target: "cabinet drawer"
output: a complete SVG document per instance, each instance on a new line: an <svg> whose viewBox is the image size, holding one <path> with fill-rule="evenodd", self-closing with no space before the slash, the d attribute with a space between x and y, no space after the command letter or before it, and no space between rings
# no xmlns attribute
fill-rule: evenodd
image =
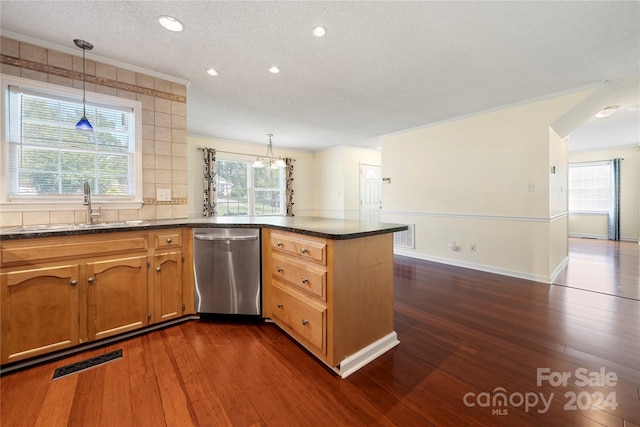
<svg viewBox="0 0 640 427"><path fill-rule="evenodd" d="M169 230L165 232L158 232L154 233L155 249L174 248L181 247L183 239L183 230Z"/></svg>
<svg viewBox="0 0 640 427"><path fill-rule="evenodd" d="M48 261L63 258L74 258L127 252L142 251L148 248L146 235L120 235L116 237L104 234L99 237L93 236L84 236L62 237L35 239L27 241L8 241L2 243L1 260L3 265L8 264L21 265L41 261Z"/></svg>
<svg viewBox="0 0 640 427"><path fill-rule="evenodd" d="M272 287L272 304L271 311L275 321L296 338L300 337L322 354L326 356L326 307L319 303L294 294L274 284Z"/></svg>
<svg viewBox="0 0 640 427"><path fill-rule="evenodd" d="M309 293L320 298L326 302L326 283L327 273L324 267L308 264L299 264L291 260L291 257L274 254L272 258L272 274L275 279L286 282L292 286Z"/></svg>
<svg viewBox="0 0 640 427"><path fill-rule="evenodd" d="M310 237L303 237L289 233L271 232L271 245L273 249L294 255L304 259L310 260L326 266L326 243L322 238L314 239Z"/></svg>

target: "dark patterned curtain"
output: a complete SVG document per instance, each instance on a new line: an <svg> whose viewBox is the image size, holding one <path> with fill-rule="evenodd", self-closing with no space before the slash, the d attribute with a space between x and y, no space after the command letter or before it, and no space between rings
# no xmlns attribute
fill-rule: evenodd
<svg viewBox="0 0 640 427"><path fill-rule="evenodd" d="M215 170L216 150L212 148L203 148L203 155L204 165L203 170L204 174L203 179L203 189L204 195L203 212L203 216L208 217L216 216L216 174Z"/></svg>
<svg viewBox="0 0 640 427"><path fill-rule="evenodd" d="M620 175L621 159L618 158L611 160L611 169L610 194L610 203L608 221L608 240L620 240Z"/></svg>
<svg viewBox="0 0 640 427"><path fill-rule="evenodd" d="M294 216L293 209L294 202L293 201L294 192L293 187L293 173L294 167L293 162L296 160L289 158L284 158L286 164L285 171L285 194L286 212L286 216Z"/></svg>

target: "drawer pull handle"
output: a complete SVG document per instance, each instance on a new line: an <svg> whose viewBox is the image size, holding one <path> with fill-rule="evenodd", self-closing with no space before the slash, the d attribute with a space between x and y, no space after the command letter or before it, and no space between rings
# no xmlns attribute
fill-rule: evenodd
<svg viewBox="0 0 640 427"><path fill-rule="evenodd" d="M308 278L306 277L302 277L301 280L303 284L306 284L308 282Z"/></svg>
<svg viewBox="0 0 640 427"><path fill-rule="evenodd" d="M93 283L95 281L94 277L90 277L86 280L90 283Z"/></svg>
<svg viewBox="0 0 640 427"><path fill-rule="evenodd" d="M276 268L277 272L282 272L283 270L283 268L278 266Z"/></svg>
<svg viewBox="0 0 640 427"><path fill-rule="evenodd" d="M308 320L306 319L302 319L302 325L306 325L308 324Z"/></svg>
<svg viewBox="0 0 640 427"><path fill-rule="evenodd" d="M159 272L161 271L161 267L159 265L157 268L156 266L156 271Z"/></svg>
<svg viewBox="0 0 640 427"><path fill-rule="evenodd" d="M281 309L283 306L283 304L282 303L278 303L277 306L277 308Z"/></svg>
<svg viewBox="0 0 640 427"><path fill-rule="evenodd" d="M279 247L283 247L283 243L279 241L278 241L276 245Z"/></svg>
<svg viewBox="0 0 640 427"><path fill-rule="evenodd" d="M79 283L78 282L77 280L73 280L70 282L70 286L75 286Z"/></svg>
<svg viewBox="0 0 640 427"><path fill-rule="evenodd" d="M171 243L172 241L172 239L171 238L167 238L166 241L167 243Z"/></svg>
<svg viewBox="0 0 640 427"><path fill-rule="evenodd" d="M301 251L302 254L307 254L308 252L309 251L305 248L302 248Z"/></svg>

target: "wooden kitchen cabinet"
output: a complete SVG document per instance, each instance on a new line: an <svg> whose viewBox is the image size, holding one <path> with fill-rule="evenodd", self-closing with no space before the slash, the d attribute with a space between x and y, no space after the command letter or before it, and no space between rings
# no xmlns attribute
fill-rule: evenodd
<svg viewBox="0 0 640 427"><path fill-rule="evenodd" d="M38 268L31 268L18 271L4 272L0 273L2 303L1 308L2 336L0 357L3 363L19 360L74 346L80 343L80 330L78 321L80 309L80 287L78 283L80 276L80 266L75 264Z"/></svg>
<svg viewBox="0 0 640 427"><path fill-rule="evenodd" d="M263 229L263 316L272 320L318 358L338 371L348 358L358 357L367 348L379 346L378 352L382 352L398 343L393 327L393 235L389 233L342 240L335 240L271 229ZM363 359L370 357L364 354Z"/></svg>
<svg viewBox="0 0 640 427"><path fill-rule="evenodd" d="M148 308L147 294L148 290L147 268L147 254L138 256L105 260L88 263L86 267L88 331L88 340L91 341L115 335L137 329L148 325L151 317Z"/></svg>
<svg viewBox="0 0 640 427"><path fill-rule="evenodd" d="M177 228L158 231L138 231L12 240L3 241L0 251L1 279L1 312L2 330L0 363L4 364L44 354L86 342L108 337L138 329L154 323L179 317L193 311L192 269L184 266L191 265L190 228Z"/></svg>
<svg viewBox="0 0 640 427"><path fill-rule="evenodd" d="M154 299L150 303L154 308L152 320L154 323L180 317L187 314L195 314L194 301L192 242L192 228L178 228L159 231L152 233L154 252L153 270L154 294L149 297Z"/></svg>

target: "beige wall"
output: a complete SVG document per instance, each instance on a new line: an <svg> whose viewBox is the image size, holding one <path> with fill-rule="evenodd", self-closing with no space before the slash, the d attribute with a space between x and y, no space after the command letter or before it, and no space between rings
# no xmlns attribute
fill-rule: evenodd
<svg viewBox="0 0 640 427"><path fill-rule="evenodd" d="M382 175L391 178L391 183L383 186L383 221L415 224L415 248L401 251L406 255L519 277L548 282L567 258L566 209L566 143L549 128L551 124L581 101L591 91L583 91L500 110L386 137L382 141ZM449 250L450 242L456 242L459 251ZM549 168L556 164L556 174L552 175ZM476 252L469 250L472 243L476 244ZM526 191L532 184L534 191Z"/></svg>
<svg viewBox="0 0 640 427"><path fill-rule="evenodd" d="M111 209L107 206L102 206L102 221L141 219L183 218L187 216L186 95L186 85L86 59L86 92L95 92L138 101L142 104L143 204L142 209ZM82 55L78 48L79 56L68 54L2 37L1 41L1 73L68 87L82 89ZM49 211L3 211L0 222L1 226L84 221L85 210L80 201L77 208ZM167 202L157 202L155 189L170 188L172 192L172 200Z"/></svg>
<svg viewBox="0 0 640 427"><path fill-rule="evenodd" d="M314 176L318 184L315 193L313 207L313 215L318 216L354 220L358 220L360 216L360 164L381 165L381 155L379 151L364 149L348 146L337 146L317 153L314 158Z"/></svg>
<svg viewBox="0 0 640 427"><path fill-rule="evenodd" d="M634 146L632 147L621 147L602 150L574 151L569 153L569 163L608 160L619 157L624 159L621 166L621 205L620 209L621 215L621 240L638 241L640 236L639 228L640 222L639 208L640 204L640 147ZM580 214L572 213L569 217L569 236L607 238L608 219L606 214Z"/></svg>

